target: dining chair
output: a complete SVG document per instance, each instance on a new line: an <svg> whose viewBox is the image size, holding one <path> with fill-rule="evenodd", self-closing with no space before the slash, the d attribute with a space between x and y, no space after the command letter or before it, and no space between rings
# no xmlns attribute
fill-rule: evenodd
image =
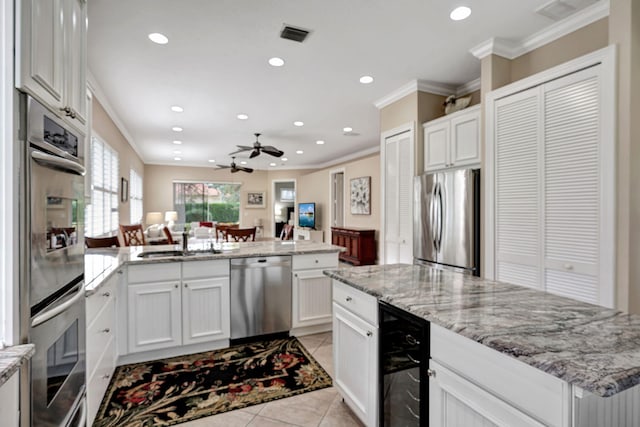
<svg viewBox="0 0 640 427"><path fill-rule="evenodd" d="M124 246L145 246L146 242L142 226L141 224L128 225L124 225L120 224L119 228L122 235L123 239Z"/></svg>
<svg viewBox="0 0 640 427"><path fill-rule="evenodd" d="M289 224L285 224L282 229L282 230L280 234L280 239L283 240L292 240L293 238L293 234L294 226Z"/></svg>
<svg viewBox="0 0 640 427"><path fill-rule="evenodd" d="M216 224L216 236L218 240L227 240L227 230L231 228L239 229L239 224Z"/></svg>
<svg viewBox="0 0 640 427"><path fill-rule="evenodd" d="M167 244L174 244L177 242L175 242L171 233L168 227L164 225L163 230L163 231L167 241Z"/></svg>
<svg viewBox="0 0 640 427"><path fill-rule="evenodd" d="M119 247L120 245L117 236L111 236L109 237L99 238L85 237L85 248L102 248Z"/></svg>
<svg viewBox="0 0 640 427"><path fill-rule="evenodd" d="M255 241L256 227L249 228L228 228L226 231L226 239L228 242L230 238L237 242L242 241L249 241L247 240Z"/></svg>

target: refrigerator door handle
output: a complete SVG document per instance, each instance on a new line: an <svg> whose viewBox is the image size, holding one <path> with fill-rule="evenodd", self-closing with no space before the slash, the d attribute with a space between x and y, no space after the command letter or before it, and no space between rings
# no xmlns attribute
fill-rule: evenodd
<svg viewBox="0 0 640 427"><path fill-rule="evenodd" d="M438 249L437 244L437 240L435 230L436 226L435 221L435 216L436 218L435 211L436 207L435 202L435 196L437 189L437 182L432 191L431 197L429 199L429 225L432 235L434 236L432 242L433 246L437 252Z"/></svg>
<svg viewBox="0 0 640 427"><path fill-rule="evenodd" d="M443 223L443 206L442 187L440 183L438 183L438 227L439 231L437 241L438 239L438 252L442 246Z"/></svg>

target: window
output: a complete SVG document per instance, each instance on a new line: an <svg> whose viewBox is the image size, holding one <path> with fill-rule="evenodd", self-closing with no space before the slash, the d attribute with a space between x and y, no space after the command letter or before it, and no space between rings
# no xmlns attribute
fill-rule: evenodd
<svg viewBox="0 0 640 427"><path fill-rule="evenodd" d="M91 204L87 205L85 235L93 237L117 232L119 220L118 213L118 153L106 143L92 136L91 143Z"/></svg>
<svg viewBox="0 0 640 427"><path fill-rule="evenodd" d="M130 220L131 224L136 224L142 222L143 210L143 182L142 178L135 170L131 169L130 172Z"/></svg>
<svg viewBox="0 0 640 427"><path fill-rule="evenodd" d="M239 222L240 190L240 184L197 182L174 182L174 210L178 212L178 222L187 223L201 221L234 222Z"/></svg>

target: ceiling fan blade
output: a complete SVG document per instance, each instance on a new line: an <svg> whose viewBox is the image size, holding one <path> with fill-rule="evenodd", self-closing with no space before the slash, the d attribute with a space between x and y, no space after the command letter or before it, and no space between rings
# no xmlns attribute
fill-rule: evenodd
<svg viewBox="0 0 640 427"><path fill-rule="evenodd" d="M284 153L284 152L272 146L263 146L261 151L272 156L277 157L281 157Z"/></svg>
<svg viewBox="0 0 640 427"><path fill-rule="evenodd" d="M244 171L242 172L252 173L253 171L253 169L251 168L245 167L239 166L241 167L237 167L237 170Z"/></svg>
<svg viewBox="0 0 640 427"><path fill-rule="evenodd" d="M253 158L257 157L260 153L260 149L256 148L252 151L252 152L249 157L250 159Z"/></svg>
<svg viewBox="0 0 640 427"><path fill-rule="evenodd" d="M215 165L219 168L231 168L233 167L229 165L225 165L219 164L217 165Z"/></svg>
<svg viewBox="0 0 640 427"><path fill-rule="evenodd" d="M253 150L253 147L239 146L237 147L241 147L239 149L231 153L229 153L229 155L233 155L242 152Z"/></svg>

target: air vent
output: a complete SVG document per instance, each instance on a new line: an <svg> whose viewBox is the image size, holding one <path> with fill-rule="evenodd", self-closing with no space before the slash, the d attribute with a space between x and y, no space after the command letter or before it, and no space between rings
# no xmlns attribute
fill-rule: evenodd
<svg viewBox="0 0 640 427"><path fill-rule="evenodd" d="M598 0L553 0L536 9L536 13L556 21L562 20L578 11L598 2Z"/></svg>
<svg viewBox="0 0 640 427"><path fill-rule="evenodd" d="M282 30L280 36L281 38L290 40L302 43L307 37L309 33L309 31L303 29L285 25Z"/></svg>

